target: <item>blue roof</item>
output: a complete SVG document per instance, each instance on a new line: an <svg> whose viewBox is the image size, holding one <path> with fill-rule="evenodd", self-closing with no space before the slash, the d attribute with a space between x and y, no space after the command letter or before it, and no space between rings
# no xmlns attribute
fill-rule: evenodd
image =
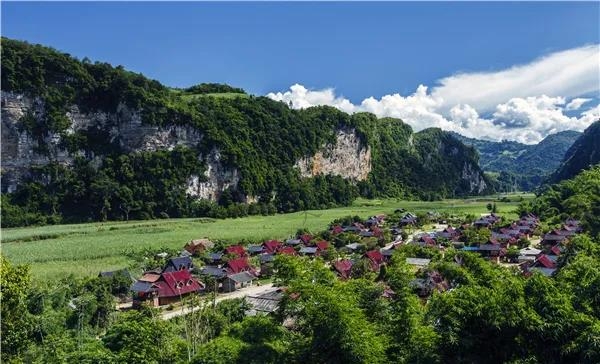
<svg viewBox="0 0 600 364"><path fill-rule="evenodd" d="M201 268L200 273L204 275L207 275L219 278L224 277L226 274L226 269L221 268L212 266L206 266Z"/></svg>
<svg viewBox="0 0 600 364"><path fill-rule="evenodd" d="M479 247L474 247L466 246L468 247L464 247L460 250L467 251L479 251Z"/></svg>
<svg viewBox="0 0 600 364"><path fill-rule="evenodd" d="M156 290L156 288L152 288L153 284L154 283L142 281L136 281L131 287L130 289L135 292L147 292L151 291Z"/></svg>
<svg viewBox="0 0 600 364"><path fill-rule="evenodd" d="M302 247L299 252L301 253L310 254L315 254L317 252L317 248L315 247Z"/></svg>

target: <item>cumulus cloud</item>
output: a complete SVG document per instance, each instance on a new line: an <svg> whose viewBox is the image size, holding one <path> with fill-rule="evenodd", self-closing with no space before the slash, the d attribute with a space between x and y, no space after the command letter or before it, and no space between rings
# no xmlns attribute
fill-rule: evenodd
<svg viewBox="0 0 600 364"><path fill-rule="evenodd" d="M593 100L589 98L576 98L572 100L567 104L565 109L570 111L572 110L576 110L580 109L583 104L587 102Z"/></svg>
<svg viewBox="0 0 600 364"><path fill-rule="evenodd" d="M600 45L592 45L556 52L525 65L514 66L508 69L495 72L464 73L447 77L439 81L440 85L433 89L432 96L443 99L445 106L449 108L459 103L466 103L483 112L493 110L496 105L515 97L526 97L542 95L547 95L552 97L559 96L570 98L598 91L600 83Z"/></svg>
<svg viewBox="0 0 600 364"><path fill-rule="evenodd" d="M447 77L439 81L439 85L430 90L427 86L420 85L413 94L405 96L399 94L385 95L380 98L370 97L355 105L343 96L336 96L334 89L310 90L299 84L295 84L287 91L267 94L270 98L290 104L296 109L319 105L330 105L348 113L367 111L381 117L393 117L402 119L418 131L431 126L458 132L468 137L496 140L513 140L529 144L538 142L547 135L566 130L583 130L594 121L600 119L600 105L583 112L577 117L566 116L564 112L578 110L591 99L576 97L600 91L600 60L599 46L595 45L555 53L527 64L492 73L479 73L463 74Z"/></svg>

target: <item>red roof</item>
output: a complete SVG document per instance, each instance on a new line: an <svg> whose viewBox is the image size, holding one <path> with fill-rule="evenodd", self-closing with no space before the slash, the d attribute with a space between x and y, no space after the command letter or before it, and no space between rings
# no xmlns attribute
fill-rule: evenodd
<svg viewBox="0 0 600 364"><path fill-rule="evenodd" d="M334 234L339 234L343 232L344 231L343 228L339 225L337 225L333 227L331 231Z"/></svg>
<svg viewBox="0 0 600 364"><path fill-rule="evenodd" d="M242 257L242 258L233 259L227 262L228 269L227 267L227 269L229 274L233 274L238 273L245 271L251 271L252 267L250 266L246 257Z"/></svg>
<svg viewBox="0 0 600 364"><path fill-rule="evenodd" d="M263 244L263 245L267 253L272 254L274 254L277 250L281 248L282 244L280 241L274 240L270 240L264 243Z"/></svg>
<svg viewBox="0 0 600 364"><path fill-rule="evenodd" d="M364 254L370 259L372 269L375 270L379 269L379 267L383 262L383 256L379 250L370 250L372 251L368 251Z"/></svg>
<svg viewBox="0 0 600 364"><path fill-rule="evenodd" d="M436 245L436 241L434 239L427 235L425 235L421 237L420 240L426 243L426 245Z"/></svg>
<svg viewBox="0 0 600 364"><path fill-rule="evenodd" d="M170 272L162 273L160 279L154 283L158 288L158 297L171 297L183 295L201 290L203 286L200 282L193 278L188 270L182 270Z"/></svg>
<svg viewBox="0 0 600 364"><path fill-rule="evenodd" d="M555 255L557 255L557 256L561 254L561 251L558 245L556 245L551 248L551 252Z"/></svg>
<svg viewBox="0 0 600 364"><path fill-rule="evenodd" d="M329 245L330 244L326 241L320 241L316 243L316 248L317 246L318 250L324 250L328 249Z"/></svg>
<svg viewBox="0 0 600 364"><path fill-rule="evenodd" d="M308 234L304 234L299 237L299 238L304 244L308 244L313 238L312 235Z"/></svg>
<svg viewBox="0 0 600 364"><path fill-rule="evenodd" d="M345 260L339 260L334 263L334 267L335 269L340 275L343 279L348 279L350 276L351 269L353 264L351 260L347 259L343 259Z"/></svg>
<svg viewBox="0 0 600 364"><path fill-rule="evenodd" d="M244 248L240 245L233 245L225 248L226 252L226 254L232 254L238 257L242 257L246 256L246 252Z"/></svg>
<svg viewBox="0 0 600 364"><path fill-rule="evenodd" d="M546 268L555 268L556 266L554 262L544 254L543 254L537 259L536 263L539 263Z"/></svg>
<svg viewBox="0 0 600 364"><path fill-rule="evenodd" d="M279 254L293 255L297 255L297 253L294 248L287 246L288 247L284 247L279 250Z"/></svg>

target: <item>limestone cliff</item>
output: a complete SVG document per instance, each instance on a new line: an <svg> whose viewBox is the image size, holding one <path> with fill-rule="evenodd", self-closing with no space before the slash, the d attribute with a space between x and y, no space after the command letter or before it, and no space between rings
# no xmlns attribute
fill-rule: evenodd
<svg viewBox="0 0 600 364"><path fill-rule="evenodd" d="M317 175L337 175L357 181L366 180L371 170L371 151L370 147L362 143L355 130L349 129L343 129L337 131L335 143L326 145L314 155L303 158L296 163L296 167L300 170L301 176L306 177L313 177Z"/></svg>

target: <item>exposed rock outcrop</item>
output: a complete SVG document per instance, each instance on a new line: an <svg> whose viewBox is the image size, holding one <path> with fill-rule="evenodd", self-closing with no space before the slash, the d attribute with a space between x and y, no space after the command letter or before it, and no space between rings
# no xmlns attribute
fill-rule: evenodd
<svg viewBox="0 0 600 364"><path fill-rule="evenodd" d="M231 187L236 187L239 181L240 177L239 173L237 169L231 169L224 167L220 160L220 153L217 149L213 149L206 158L207 167L203 176L192 175L188 180L187 187L187 195L202 199L209 199L215 201L220 197L221 192Z"/></svg>
<svg viewBox="0 0 600 364"><path fill-rule="evenodd" d="M337 132L335 144L329 144L325 146L313 156L303 158L296 163L296 167L299 168L302 177L313 177L317 175L337 175L357 181L366 180L371 169L371 151L370 147L363 144L355 130L347 129L342 129Z"/></svg>
<svg viewBox="0 0 600 364"><path fill-rule="evenodd" d="M24 95L2 91L1 100L2 131L1 135L2 167L2 192L13 192L21 180L26 177L31 167L44 165L54 161L63 164L71 164L75 155L68 152L62 145L62 138L59 134L51 133L45 136L43 142L45 151L41 152L39 143L23 128L23 118L27 116L41 120L44 116L45 111L43 102L39 99L33 99ZM122 104L117 107L116 113L97 112L87 113L81 112L77 105L72 105L66 115L71 124L64 133L69 134L94 129L108 132L110 143L115 143L125 152L167 150L171 150L179 145L194 147L202 140L202 135L192 127L186 126L171 125L166 127L151 126L143 124L139 112L131 109Z"/></svg>

